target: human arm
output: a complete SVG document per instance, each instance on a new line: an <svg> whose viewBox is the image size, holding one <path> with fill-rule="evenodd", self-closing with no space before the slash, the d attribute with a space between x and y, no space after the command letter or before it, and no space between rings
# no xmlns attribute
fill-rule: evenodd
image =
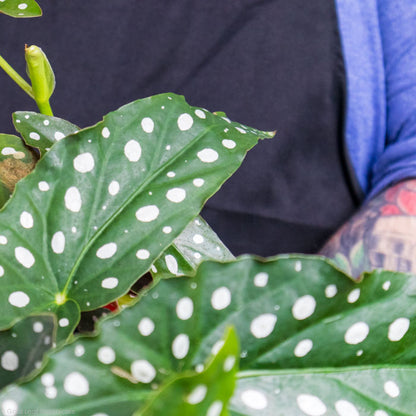
<svg viewBox="0 0 416 416"><path fill-rule="evenodd" d="M416 273L416 179L408 179L390 187L373 198L367 203L346 223L332 237L321 250L321 254L333 259L342 268L357 278L362 272L378 268L397 271Z"/></svg>

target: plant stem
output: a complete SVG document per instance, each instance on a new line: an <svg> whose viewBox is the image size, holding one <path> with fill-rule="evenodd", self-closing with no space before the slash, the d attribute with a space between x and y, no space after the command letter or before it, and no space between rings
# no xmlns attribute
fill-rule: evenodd
<svg viewBox="0 0 416 416"><path fill-rule="evenodd" d="M0 67L19 85L30 97L34 99L34 96L32 88L14 69L10 66L4 58L0 55Z"/></svg>
<svg viewBox="0 0 416 416"><path fill-rule="evenodd" d="M53 116L53 113L50 105L49 100L47 101L42 103L37 101L36 102L41 114L47 115L49 116Z"/></svg>

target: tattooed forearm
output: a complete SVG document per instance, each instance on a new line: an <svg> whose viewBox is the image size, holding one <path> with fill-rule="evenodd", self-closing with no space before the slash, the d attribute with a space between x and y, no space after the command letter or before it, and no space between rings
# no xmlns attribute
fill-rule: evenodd
<svg viewBox="0 0 416 416"><path fill-rule="evenodd" d="M335 260L339 265L356 277L363 271L367 271L377 268L398 271L416 273L416 179L412 179L397 184L383 192L369 202L329 240L320 253Z"/></svg>

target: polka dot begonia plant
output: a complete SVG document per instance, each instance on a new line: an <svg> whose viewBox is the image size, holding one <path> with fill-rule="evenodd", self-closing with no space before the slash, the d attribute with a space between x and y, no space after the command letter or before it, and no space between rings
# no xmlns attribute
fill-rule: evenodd
<svg viewBox="0 0 416 416"><path fill-rule="evenodd" d="M290 255L263 260L248 256L226 263L204 262L198 269L196 276L164 279L143 294L136 304L116 315L100 321L97 336L79 337L59 351L49 355L50 359L39 375L30 382L5 388L0 395L0 405L4 415L11 409L17 412L32 408L43 410L46 414L68 408L77 415L135 416L140 415L223 415L226 411L231 415L331 415L346 416L369 415L412 415L415 404L413 391L416 380L416 370L414 366L414 328L416 306L408 294L414 292L416 277L381 271L374 272L359 283L354 282L321 257ZM5 361L16 366L17 358L10 355Z"/></svg>
<svg viewBox="0 0 416 416"><path fill-rule="evenodd" d="M133 102L105 116L102 122L82 130L69 122L53 117L49 102L55 83L52 69L42 49L34 46L25 49L31 86L0 57L0 66L34 99L42 113L16 112L12 120L21 137L0 134L0 206L6 205L0 212L0 415L39 414L67 414L83 416L331 416L399 416L416 414L415 317L415 276L377 270L355 282L328 261L320 257L288 255L267 259L246 256L236 259L198 214L206 201L239 166L247 152L261 138L272 138L273 133L259 131L230 121L223 112L214 114L186 103L183 97L165 93ZM34 0L0 0L0 12L15 17L36 17L43 12ZM110 304L114 314L102 313ZM87 326L89 313L94 321Z"/></svg>

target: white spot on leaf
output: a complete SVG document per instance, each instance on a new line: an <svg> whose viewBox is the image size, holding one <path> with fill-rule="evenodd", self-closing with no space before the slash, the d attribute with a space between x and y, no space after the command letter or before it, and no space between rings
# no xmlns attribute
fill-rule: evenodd
<svg viewBox="0 0 416 416"><path fill-rule="evenodd" d="M45 388L45 397L49 398L50 399L55 399L57 396L57 392L58 394L57 388L53 386L52 386Z"/></svg>
<svg viewBox="0 0 416 416"><path fill-rule="evenodd" d="M339 416L360 416L360 415L356 407L350 402L346 400L340 400L335 403L335 408Z"/></svg>
<svg viewBox="0 0 416 416"><path fill-rule="evenodd" d="M159 215L159 210L157 206L155 205L149 205L141 208L137 210L135 215L136 215L137 220L141 221L142 222L150 222L155 220Z"/></svg>
<svg viewBox="0 0 416 416"><path fill-rule="evenodd" d="M265 338L270 335L273 331L278 318L273 314L267 313L258 316L251 322L250 327L250 331L253 335L255 337L259 339Z"/></svg>
<svg viewBox="0 0 416 416"><path fill-rule="evenodd" d="M89 383L85 376L78 372L73 372L65 377L64 382L64 390L69 394L73 396L84 396L88 394L89 390Z"/></svg>
<svg viewBox="0 0 416 416"><path fill-rule="evenodd" d="M143 318L142 318L138 325L138 329L141 335L144 336L148 336L152 334L155 328L155 324L154 323L150 318L146 317L145 317Z"/></svg>
<svg viewBox="0 0 416 416"><path fill-rule="evenodd" d="M180 359L181 359L185 358L188 353L190 345L190 343L188 335L184 334L179 334L174 340L172 344L172 352L175 358Z"/></svg>
<svg viewBox="0 0 416 416"><path fill-rule="evenodd" d="M65 246L65 236L62 231L57 231L53 236L51 242L51 246L53 251L57 254L61 254L64 252Z"/></svg>
<svg viewBox="0 0 416 416"><path fill-rule="evenodd" d="M264 272L259 272L261 273L256 274L254 278L254 285L257 287L264 287L266 286L268 282L269 276L268 274Z"/></svg>
<svg viewBox="0 0 416 416"><path fill-rule="evenodd" d="M131 373L134 378L140 382L147 384L153 381L156 375L156 370L148 361L144 360L135 360L131 365Z"/></svg>
<svg viewBox="0 0 416 416"><path fill-rule="evenodd" d="M224 372L228 372L232 370L234 366L236 361L236 357L231 355L229 356L228 356L224 362L223 368Z"/></svg>
<svg viewBox="0 0 416 416"><path fill-rule="evenodd" d="M203 236L199 234L195 234L193 237L193 242L196 244L201 244L205 241L204 240Z"/></svg>
<svg viewBox="0 0 416 416"><path fill-rule="evenodd" d="M35 322L33 325L33 331L36 333L41 333L43 331L44 327L42 323L40 322Z"/></svg>
<svg viewBox="0 0 416 416"><path fill-rule="evenodd" d="M344 338L345 342L351 345L355 345L360 343L364 341L366 338L369 332L369 326L364 322L358 322L354 324L345 332Z"/></svg>
<svg viewBox="0 0 416 416"><path fill-rule="evenodd" d="M62 327L67 327L69 324L69 320L66 318L61 318L58 323L59 323L59 326Z"/></svg>
<svg viewBox="0 0 416 416"><path fill-rule="evenodd" d="M108 259L114 256L114 255L117 251L117 244L113 242L105 244L98 249L96 253L96 256L101 259Z"/></svg>
<svg viewBox="0 0 416 416"><path fill-rule="evenodd" d="M35 132L31 132L29 135L30 138L37 141L40 140L40 136L39 134Z"/></svg>
<svg viewBox="0 0 416 416"><path fill-rule="evenodd" d="M136 252L136 257L139 259L144 260L149 258L150 256L150 252L148 250L144 249L141 249Z"/></svg>
<svg viewBox="0 0 416 416"><path fill-rule="evenodd" d="M18 262L26 268L30 268L34 265L35 261L35 259L32 253L27 249L23 247L16 247L15 250L15 256Z"/></svg>
<svg viewBox="0 0 416 416"><path fill-rule="evenodd" d="M328 285L325 289L325 296L328 298L333 298L337 293L337 289L336 285L332 284L330 285Z"/></svg>
<svg viewBox="0 0 416 416"><path fill-rule="evenodd" d="M200 178L197 178L193 180L193 185L196 187L202 187L205 181L204 180Z"/></svg>
<svg viewBox="0 0 416 416"><path fill-rule="evenodd" d="M316 305L316 302L314 298L310 295L305 295L296 300L296 301L292 308L292 313L295 319L299 320L303 320L309 317L314 313Z"/></svg>
<svg viewBox="0 0 416 416"><path fill-rule="evenodd" d="M2 154L6 156L8 155L12 155L16 153L16 150L14 148L10 147L4 147L1 152Z"/></svg>
<svg viewBox="0 0 416 416"><path fill-rule="evenodd" d="M397 398L400 394L400 390L398 386L395 382L390 380L391 381L387 381L384 385L384 390L386 394L393 398Z"/></svg>
<svg viewBox="0 0 416 416"><path fill-rule="evenodd" d="M220 416L223 408L223 402L219 400L217 400L213 402L208 409L206 416Z"/></svg>
<svg viewBox="0 0 416 416"><path fill-rule="evenodd" d="M206 116L205 112L199 109L198 109L194 111L196 112L195 113L197 116L198 117L202 119L205 119L206 117Z"/></svg>
<svg viewBox="0 0 416 416"><path fill-rule="evenodd" d="M194 405L200 403L205 399L207 391L208 390L206 385L200 384L201 385L197 385L187 397L186 400L189 404Z"/></svg>
<svg viewBox="0 0 416 416"><path fill-rule="evenodd" d="M347 299L348 303L354 303L359 299L360 295L360 290L361 289L357 288L353 290L352 290L348 295Z"/></svg>
<svg viewBox="0 0 416 416"><path fill-rule="evenodd" d="M252 409L258 410L262 410L264 409L268 406L268 402L267 398L264 393L258 390L252 389L248 389L241 393L241 399L244 404L248 407Z"/></svg>
<svg viewBox="0 0 416 416"><path fill-rule="evenodd" d="M136 141L135 140L131 140L125 145L124 149L124 153L127 159L131 162L135 162L139 161L141 157L142 151L140 144Z"/></svg>
<svg viewBox="0 0 416 416"><path fill-rule="evenodd" d="M327 409L324 403L316 396L311 395L307 394L300 394L297 398L297 403L300 410L305 414L309 416L322 416L326 413Z"/></svg>
<svg viewBox="0 0 416 416"><path fill-rule="evenodd" d="M213 346L211 350L211 352L213 355L217 355L224 345L224 341L222 340L218 340Z"/></svg>
<svg viewBox="0 0 416 416"><path fill-rule="evenodd" d="M101 135L102 133L103 138L109 138L110 136L110 130L106 127L105 126L102 130Z"/></svg>
<svg viewBox="0 0 416 416"><path fill-rule="evenodd" d="M110 195L114 196L119 192L120 188L120 186L118 182L114 180L109 184L108 189L108 191Z"/></svg>
<svg viewBox="0 0 416 416"><path fill-rule="evenodd" d="M141 122L141 126L144 132L148 133L152 133L154 129L154 122L151 118L147 117L144 117Z"/></svg>
<svg viewBox="0 0 416 416"><path fill-rule="evenodd" d="M399 318L394 321L394 322L390 324L388 332L388 339L393 342L396 342L401 340L407 332L409 328L410 324L410 320L407 318Z"/></svg>
<svg viewBox="0 0 416 416"><path fill-rule="evenodd" d="M202 162L207 163L211 163L215 162L218 158L219 157L218 153L215 150L208 148L202 150L197 153L197 156Z"/></svg>
<svg viewBox="0 0 416 416"><path fill-rule="evenodd" d="M81 173L85 173L89 172L93 170L95 165L94 159L91 153L87 152L79 155L75 157L73 161L73 165L75 170Z"/></svg>
<svg viewBox="0 0 416 416"><path fill-rule="evenodd" d="M50 189L49 184L45 181L41 181L38 183L38 187L40 191L45 192L49 190Z"/></svg>
<svg viewBox="0 0 416 416"><path fill-rule="evenodd" d="M178 128L182 131L186 131L190 129L192 127L193 123L193 119L190 114L184 113L179 116L177 122Z"/></svg>
<svg viewBox="0 0 416 416"><path fill-rule="evenodd" d="M56 132L55 132L54 136L57 141L58 141L62 140L65 136L65 134L61 133L63 132L58 131Z"/></svg>
<svg viewBox="0 0 416 416"><path fill-rule="evenodd" d="M231 294L230 290L226 287L225 288L224 286L217 289L212 293L211 300L211 304L214 309L218 310L222 310L226 308L230 305L231 301Z"/></svg>
<svg viewBox="0 0 416 416"><path fill-rule="evenodd" d="M374 416L389 416L388 413L383 410L377 410L376 412L375 410Z"/></svg>
<svg viewBox="0 0 416 416"><path fill-rule="evenodd" d="M170 272L171 273L175 275L178 273L178 265L177 261L175 257L171 255L166 255L165 258L165 262L167 267Z"/></svg>
<svg viewBox="0 0 416 416"><path fill-rule="evenodd" d="M116 358L116 356L115 352L111 347L107 346L102 346L97 352L97 357L100 362L104 364L110 364L114 362Z"/></svg>
<svg viewBox="0 0 416 416"><path fill-rule="evenodd" d="M101 286L106 289L113 289L117 287L119 282L119 281L117 278L113 277L107 277L109 278L105 278L101 283Z"/></svg>
<svg viewBox="0 0 416 416"><path fill-rule="evenodd" d="M46 373L41 376L41 383L46 387L50 387L54 385L55 381L54 375L51 373Z"/></svg>
<svg viewBox="0 0 416 416"><path fill-rule="evenodd" d="M14 400L8 399L4 401L3 401L1 405L1 410L3 415L8 416L14 416L18 414L18 409L19 411L18 405Z"/></svg>
<svg viewBox="0 0 416 416"><path fill-rule="evenodd" d="M186 197L186 191L182 188L171 188L166 194L166 198L170 201L175 203L179 203L183 201Z"/></svg>
<svg viewBox="0 0 416 416"><path fill-rule="evenodd" d="M190 319L193 313L194 307L193 302L189 297L185 297L180 299L177 303L176 308L176 313L179 319L183 320L187 320Z"/></svg>
<svg viewBox="0 0 416 416"><path fill-rule="evenodd" d="M85 351L85 350L84 346L79 344L75 346L74 353L76 357L80 357L84 355Z"/></svg>
<svg viewBox="0 0 416 416"><path fill-rule="evenodd" d="M300 358L305 356L311 351L313 347L313 343L312 340L308 339L304 339L298 343L294 350L294 354L295 356Z"/></svg>
<svg viewBox="0 0 416 416"><path fill-rule="evenodd" d="M20 223L24 228L29 229L33 227L34 223L33 216L29 213L27 211L23 211L20 216Z"/></svg>
<svg viewBox="0 0 416 416"><path fill-rule="evenodd" d="M66 208L72 212L76 213L80 211L82 204L81 194L80 193L77 187L73 186L66 191L64 199Z"/></svg>
<svg viewBox="0 0 416 416"><path fill-rule="evenodd" d="M228 139L224 139L223 141L222 139L222 144L225 148L230 149L232 149L236 147L236 145L235 141Z"/></svg>
<svg viewBox="0 0 416 416"><path fill-rule="evenodd" d="M4 370L9 371L15 371L18 369L19 365L19 358L15 352L10 350L4 352L1 357L1 365Z"/></svg>

